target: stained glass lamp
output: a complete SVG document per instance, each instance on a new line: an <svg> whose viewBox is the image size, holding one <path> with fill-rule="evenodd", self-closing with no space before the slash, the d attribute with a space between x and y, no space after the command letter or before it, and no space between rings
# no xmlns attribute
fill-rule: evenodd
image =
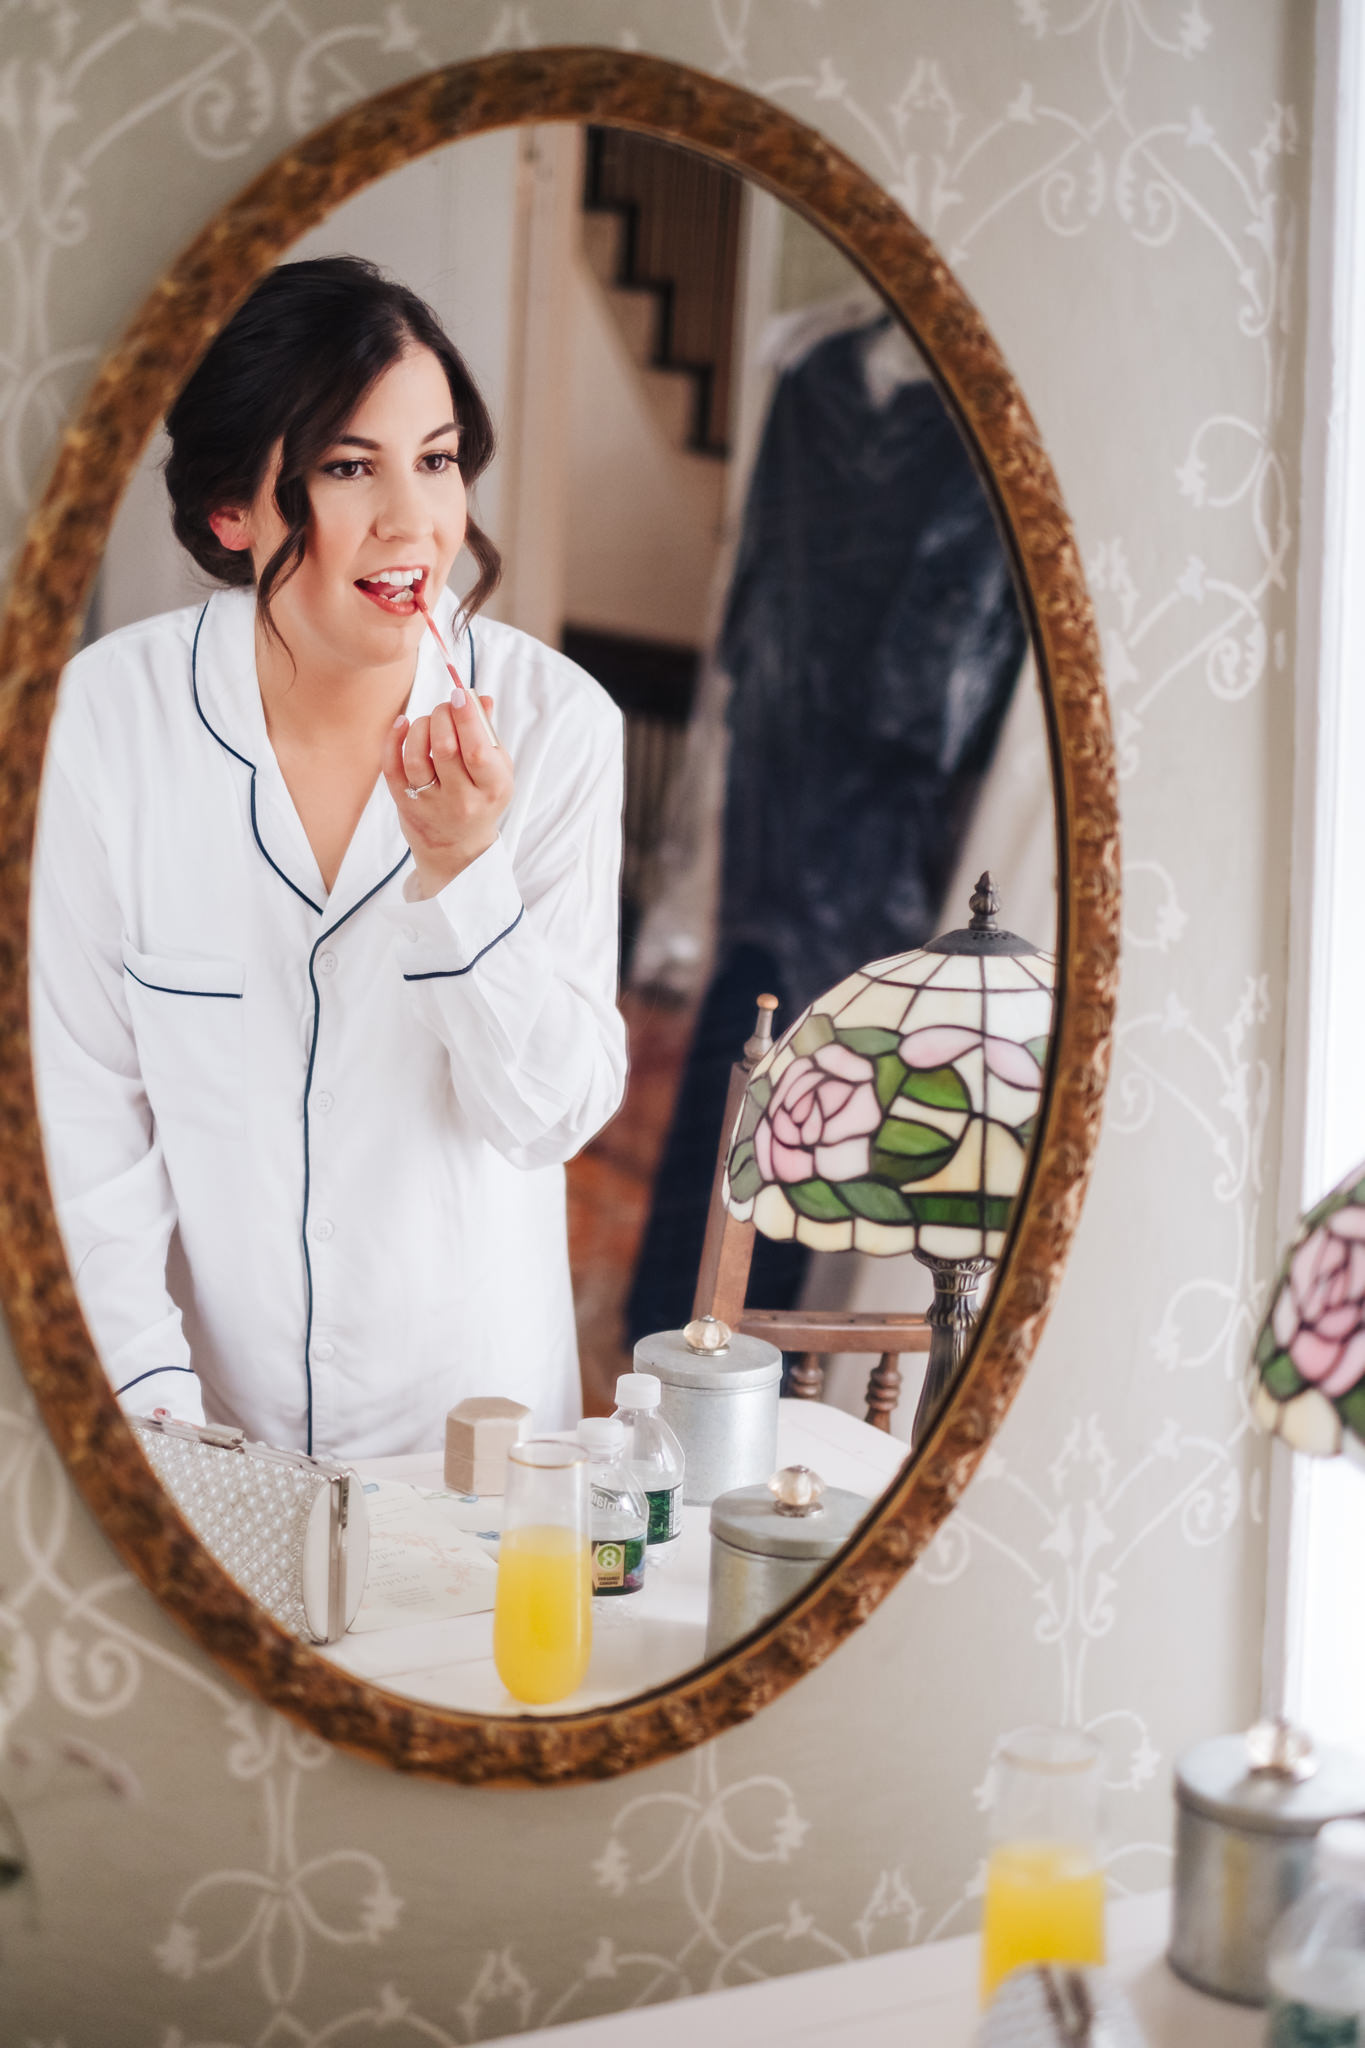
<svg viewBox="0 0 1365 2048"><path fill-rule="evenodd" d="M922 948L866 966L814 1001L753 1068L730 1143L722 1198L730 1215L770 1238L796 1240L816 1250L915 1255L934 1276L929 1362L915 1427L917 1442L966 1357L981 1274L1000 1256L1036 1125L1053 1018L1054 958L995 923L1000 900L987 873L971 896L971 922Z"/></svg>
<svg viewBox="0 0 1365 2048"><path fill-rule="evenodd" d="M1284 1262L1254 1354L1253 1414L1258 1423L1297 1450L1326 1457L1343 1451L1365 1465L1365 1166L1358 1166L1306 1216Z"/></svg>

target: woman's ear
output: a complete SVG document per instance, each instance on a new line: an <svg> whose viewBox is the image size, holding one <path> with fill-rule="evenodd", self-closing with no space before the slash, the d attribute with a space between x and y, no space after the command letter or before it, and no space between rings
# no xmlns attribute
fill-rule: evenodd
<svg viewBox="0 0 1365 2048"><path fill-rule="evenodd" d="M244 508L225 508L209 514L208 523L219 543L231 552L248 550L251 544L249 513Z"/></svg>

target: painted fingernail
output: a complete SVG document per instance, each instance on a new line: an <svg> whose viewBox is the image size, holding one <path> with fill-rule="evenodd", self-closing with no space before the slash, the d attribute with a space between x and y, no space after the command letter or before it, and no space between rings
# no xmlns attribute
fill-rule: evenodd
<svg viewBox="0 0 1365 2048"><path fill-rule="evenodd" d="M452 690L450 701L454 709L462 708L466 701L467 693L463 686L456 685Z"/></svg>
<svg viewBox="0 0 1365 2048"><path fill-rule="evenodd" d="M396 730L404 726L406 722L405 714L400 714L394 721L394 729Z"/></svg>

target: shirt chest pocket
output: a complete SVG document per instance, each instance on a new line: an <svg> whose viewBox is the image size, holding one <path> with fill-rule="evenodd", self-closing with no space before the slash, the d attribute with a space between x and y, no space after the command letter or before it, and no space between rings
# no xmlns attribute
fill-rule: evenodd
<svg viewBox="0 0 1365 2048"><path fill-rule="evenodd" d="M177 1129L227 1138L241 1138L245 1130L244 962L223 957L143 953L125 943L122 949L126 991L144 1086L164 1144L173 1150Z"/></svg>

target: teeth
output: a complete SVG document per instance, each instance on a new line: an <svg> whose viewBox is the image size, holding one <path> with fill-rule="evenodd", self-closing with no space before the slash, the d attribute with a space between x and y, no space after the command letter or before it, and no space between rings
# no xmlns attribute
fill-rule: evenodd
<svg viewBox="0 0 1365 2048"><path fill-rule="evenodd" d="M422 580L424 572L418 568L411 570L397 570L381 572L364 580L374 583L380 583L394 587L409 587Z"/></svg>

